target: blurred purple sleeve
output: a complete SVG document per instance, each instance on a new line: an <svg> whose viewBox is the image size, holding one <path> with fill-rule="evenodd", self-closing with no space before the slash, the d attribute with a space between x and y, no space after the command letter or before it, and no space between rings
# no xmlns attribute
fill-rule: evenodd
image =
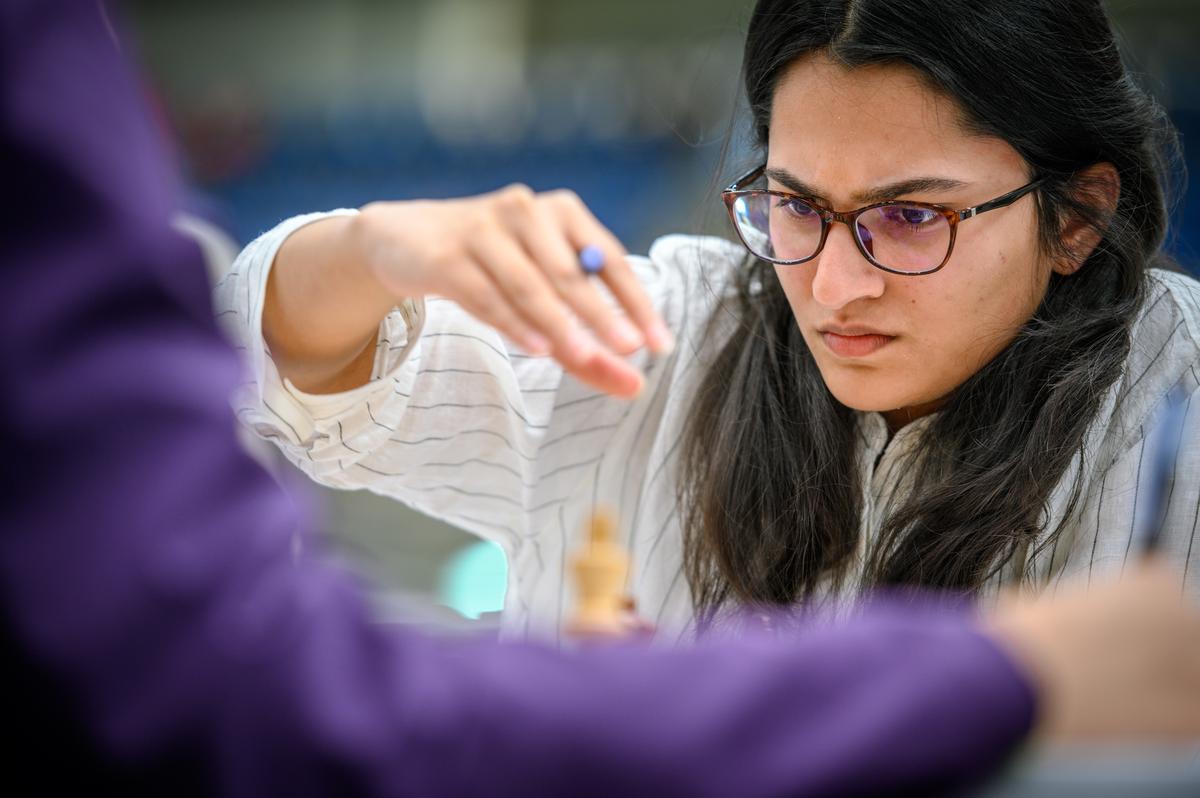
<svg viewBox="0 0 1200 798"><path fill-rule="evenodd" d="M0 248L4 308L0 316L0 429L4 442L0 574L6 664L21 663L40 676L22 698L34 706L65 706L64 718L108 765L163 792L213 792L233 796L430 795L836 795L877 788L954 787L976 778L1000 762L1032 725L1033 695L1007 658L955 613L886 607L844 627L815 629L799 641L748 640L675 651L606 650L570 655L530 645L443 642L371 624L358 586L329 556L291 557L291 538L308 532L276 484L237 448L227 397L239 375L235 356L216 333L198 251L167 228L176 195L169 168L96 3L77 0L20 0L0 6L0 134L7 205Z"/></svg>

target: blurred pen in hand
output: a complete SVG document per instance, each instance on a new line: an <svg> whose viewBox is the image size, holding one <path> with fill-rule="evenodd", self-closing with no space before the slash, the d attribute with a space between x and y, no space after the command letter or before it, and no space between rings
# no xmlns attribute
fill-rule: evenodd
<svg viewBox="0 0 1200 798"><path fill-rule="evenodd" d="M1183 392L1177 389L1169 394L1154 419L1154 425L1147 439L1149 450L1146 455L1151 471L1135 516L1135 539L1139 550L1144 554L1152 553L1157 549L1161 539L1175 476L1175 470L1184 430L1187 398Z"/></svg>

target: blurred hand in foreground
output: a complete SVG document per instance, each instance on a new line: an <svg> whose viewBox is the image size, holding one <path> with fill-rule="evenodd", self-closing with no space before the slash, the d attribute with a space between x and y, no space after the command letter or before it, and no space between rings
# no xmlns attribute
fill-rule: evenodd
<svg viewBox="0 0 1200 798"><path fill-rule="evenodd" d="M1060 742L1085 742L1135 739L1154 742L1200 740L1200 609L1180 595L1178 574L1162 562L1150 560L1129 568L1119 581L1090 586L1071 586L1054 594L1031 598L1009 593L984 620L984 629L999 641L1027 671L1040 693L1039 735Z"/></svg>

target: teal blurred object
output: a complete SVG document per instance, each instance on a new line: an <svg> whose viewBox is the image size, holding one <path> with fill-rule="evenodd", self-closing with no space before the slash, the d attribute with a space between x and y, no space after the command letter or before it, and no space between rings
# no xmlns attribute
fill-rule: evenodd
<svg viewBox="0 0 1200 798"><path fill-rule="evenodd" d="M507 586L508 568L506 556L499 546L489 541L480 541L464 548L452 555L443 569L438 589L439 601L468 618L477 619L484 613L497 612L502 609Z"/></svg>

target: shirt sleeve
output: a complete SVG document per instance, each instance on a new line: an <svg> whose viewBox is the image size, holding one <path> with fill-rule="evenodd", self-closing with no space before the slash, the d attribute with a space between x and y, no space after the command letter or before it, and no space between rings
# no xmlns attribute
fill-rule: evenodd
<svg viewBox="0 0 1200 798"><path fill-rule="evenodd" d="M443 297L406 302L389 314L380 325L371 380L355 390L331 395L309 395L279 376L265 344L261 326L263 298L270 268L281 245L299 227L332 214L309 214L286 221L247 246L216 290L216 314L248 365L248 373L234 400L240 421L279 446L291 462L319 482L335 488L370 489L512 548L517 540L537 532L529 512L570 492L570 486L604 450L636 443L616 433L623 420L637 420L640 436L653 436L657 417L648 418L643 406L630 414L630 403L603 395L574 381L549 357L531 357L514 349L502 336ZM677 236L659 240L648 257L631 257L630 263L667 323L678 335L685 320L701 324L721 291L711 264L732 264L743 256L735 245L719 240ZM631 358L647 377L640 403L645 406L676 361L652 358L643 350ZM709 263L705 282L699 279L699 261Z"/></svg>

